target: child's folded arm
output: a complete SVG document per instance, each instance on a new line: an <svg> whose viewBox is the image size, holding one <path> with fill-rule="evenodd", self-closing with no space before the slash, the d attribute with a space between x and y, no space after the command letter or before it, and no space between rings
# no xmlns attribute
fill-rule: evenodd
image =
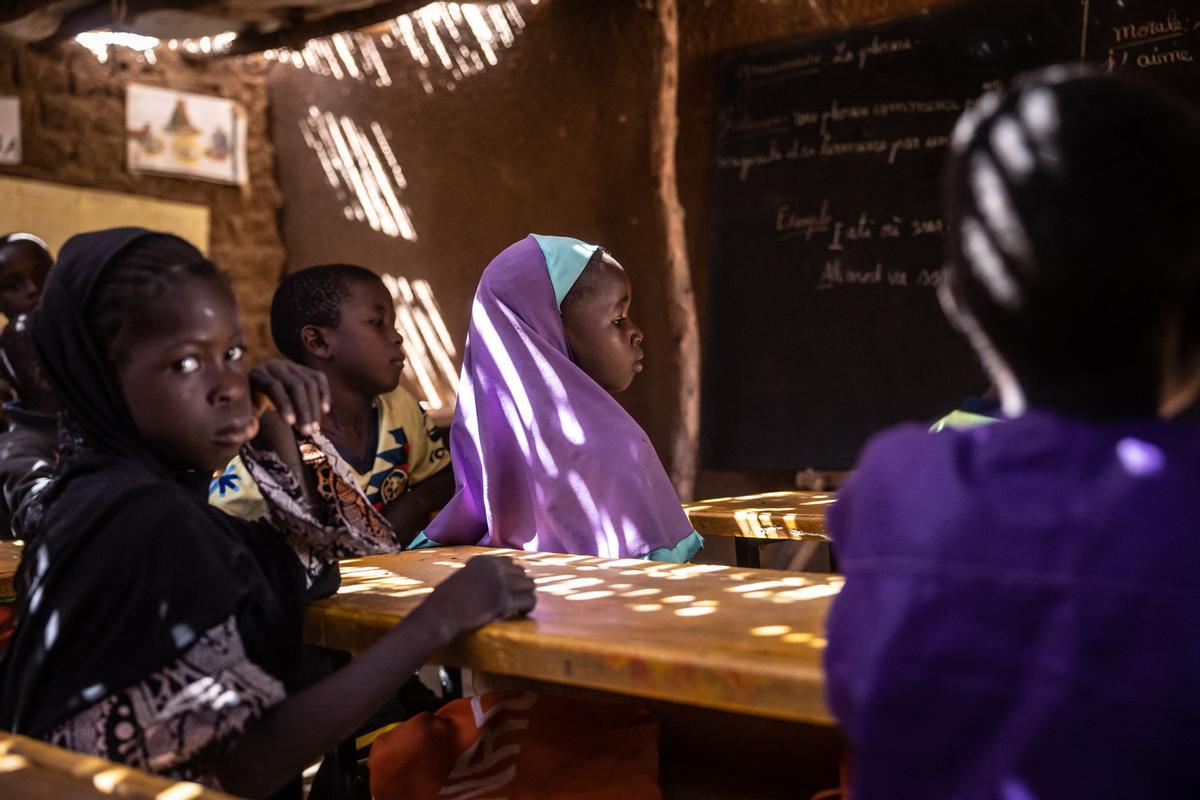
<svg viewBox="0 0 1200 800"><path fill-rule="evenodd" d="M301 560L310 586L329 564L345 558L376 554L398 552L403 549L402 541L385 518L374 509L352 479L333 446L318 432L301 441L299 451L301 458L300 477L273 451L261 451L249 446L242 447L241 455L245 466L259 488L265 503L267 520L279 531Z"/></svg>

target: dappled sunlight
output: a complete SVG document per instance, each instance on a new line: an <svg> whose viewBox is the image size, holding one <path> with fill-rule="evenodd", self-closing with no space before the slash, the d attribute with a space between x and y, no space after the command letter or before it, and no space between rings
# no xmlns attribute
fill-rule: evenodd
<svg viewBox="0 0 1200 800"><path fill-rule="evenodd" d="M750 634L755 637L770 638L778 637L782 641L789 644L803 644L818 649L822 649L827 645L827 641L824 637L805 631L793 631L791 627L786 625L769 625L750 629Z"/></svg>
<svg viewBox="0 0 1200 800"><path fill-rule="evenodd" d="M27 789L53 786L57 787L53 796L60 796L72 783L76 786L69 796L94 796L94 792L121 797L153 798L157 800L193 800L217 795L200 784L184 781L173 781L110 762L98 757L71 752L39 740L8 734L0 734L0 776L27 771L32 774L15 777L12 784L7 777L3 783L4 788L23 787ZM50 776L56 776L58 780L47 782Z"/></svg>
<svg viewBox="0 0 1200 800"><path fill-rule="evenodd" d="M398 199L407 186L407 182L380 124L373 121L365 129L347 116L338 117L313 105L299 124L305 143L316 155L328 183L343 206L343 212L347 219L365 223L372 229L390 236L416 242L417 236L409 209Z"/></svg>
<svg viewBox="0 0 1200 800"><path fill-rule="evenodd" d="M712 498L684 505L684 510L697 530L703 534L730 535L746 538L830 541L826 533L825 516L827 509L836 502L836 496L829 493L779 491L732 497Z"/></svg>
<svg viewBox="0 0 1200 800"><path fill-rule="evenodd" d="M396 574L384 569L343 565L341 569L343 581L336 594L342 595L366 592L380 593L399 598L417 596L431 593L435 588L422 581ZM443 562L443 565L453 568L461 568L461 563Z"/></svg>
<svg viewBox="0 0 1200 800"><path fill-rule="evenodd" d="M28 760L22 756L13 754L7 754L0 757L0 773L8 773L17 771L25 768L29 766Z"/></svg>
<svg viewBox="0 0 1200 800"><path fill-rule="evenodd" d="M406 365L405 371L416 379L429 409L435 411L453 405L458 391L459 376L453 360L457 353L446 328L440 308L427 281L417 280L410 282L404 277L384 273L381 277L393 300L398 327L405 340Z"/></svg>
<svg viewBox="0 0 1200 800"><path fill-rule="evenodd" d="M360 652L412 613L421 598L393 599L387 575L435 585L456 573L451 564L465 564L474 558L508 558L524 567L536 590L537 604L526 616L495 622L451 645L435 657L435 663L461 666L509 680L548 682L803 722L827 721L820 668L831 596L838 592L843 582L832 576L701 565L658 564L633 560L461 546L352 560L344 583L374 582L378 589L313 602L306 618L306 640L311 644ZM729 591L742 586L752 587L750 592ZM634 576L622 574L640 565Z"/></svg>
<svg viewBox="0 0 1200 800"><path fill-rule="evenodd" d="M812 622L799 627L796 619L813 619L809 613L798 617L790 608L833 597L840 591L845 579L836 575L783 573L775 571L731 568L725 565L665 563L501 549L480 549L478 555L511 557L525 567L542 599L531 617L536 620L547 613L561 621L570 621L559 614L578 605L600 604L596 613L668 616L679 624L707 625L712 620L736 639L738 626L754 621L741 635L751 641L776 639L784 644L823 648L823 629L810 629ZM422 580L388 569L351 562L344 565L342 594L357 595L366 592L393 597L409 597L432 589ZM448 558L426 559L414 572L436 567L446 572L462 568L466 561ZM560 600L570 602L561 613L554 604Z"/></svg>
<svg viewBox="0 0 1200 800"><path fill-rule="evenodd" d="M501 53L511 47L527 24L521 8L539 4L537 0L510 0L496 3L434 2L375 26L359 31L349 31L308 40L302 49L278 48L265 51L262 57L335 80L351 80L388 88L395 81L382 56L383 51L406 52L417 68L418 78L426 94L433 94L437 88L454 91L458 82L498 64Z"/></svg>
<svg viewBox="0 0 1200 800"><path fill-rule="evenodd" d="M561 430L565 438L573 445L585 445L586 437L569 401L564 385L554 369L526 332L524 324L506 306L501 306L502 311L521 339L528 353L535 363L542 379L551 393L558 416Z"/></svg>

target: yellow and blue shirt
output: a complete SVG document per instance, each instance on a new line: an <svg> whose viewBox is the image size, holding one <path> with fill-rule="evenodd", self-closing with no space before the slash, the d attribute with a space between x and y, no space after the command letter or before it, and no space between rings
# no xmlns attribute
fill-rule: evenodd
<svg viewBox="0 0 1200 800"><path fill-rule="evenodd" d="M399 387L388 394L379 396L375 401L377 441L373 463L365 465L343 455L343 460L357 484L375 508L380 509L406 491L450 465L450 455L447 443L413 396L403 388ZM236 457L217 478L211 482L208 495L210 504L232 515L246 519L255 519L265 514L265 506L258 488L246 469L240 457Z"/></svg>

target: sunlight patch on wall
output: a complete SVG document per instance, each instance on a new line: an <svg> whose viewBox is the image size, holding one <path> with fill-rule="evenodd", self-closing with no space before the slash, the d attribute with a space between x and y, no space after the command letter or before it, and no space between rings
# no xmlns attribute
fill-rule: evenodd
<svg viewBox="0 0 1200 800"><path fill-rule="evenodd" d="M418 66L418 75L425 93L432 94L438 87L453 91L459 81L498 64L500 53L512 46L527 24L520 7L538 4L538 0L509 0L497 3L434 2L367 31L341 33L308 41L300 51L284 48L264 51L264 57L337 80L347 79L367 82L380 87L391 86L393 81L381 55L380 49L405 51Z"/></svg>
<svg viewBox="0 0 1200 800"><path fill-rule="evenodd" d="M381 126L374 121L365 129L346 116L339 117L310 105L308 115L299 122L305 142L317 157L327 181L343 205L343 212L347 219L365 223L375 230L390 236L416 242L417 236L409 209L400 200L400 194L408 185Z"/></svg>
<svg viewBox="0 0 1200 800"><path fill-rule="evenodd" d="M405 373L417 383L428 410L435 411L453 406L458 389L459 376L454 362L457 352L429 283L424 280L410 280L384 273L382 279L394 301L398 328L405 340L404 348L406 356Z"/></svg>

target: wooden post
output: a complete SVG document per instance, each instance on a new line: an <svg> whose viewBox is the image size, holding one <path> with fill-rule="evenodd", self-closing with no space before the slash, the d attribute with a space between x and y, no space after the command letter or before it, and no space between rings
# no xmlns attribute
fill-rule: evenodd
<svg viewBox="0 0 1200 800"><path fill-rule="evenodd" d="M691 278L684 224L685 213L679 198L676 165L676 150L678 137L679 17L677 0L656 0L656 14L660 38L659 64L655 114L651 132L651 158L656 170L656 189L664 224L668 274L667 299L668 322L678 366L678 385L670 454L670 475L676 490L684 502L692 500L698 455L700 410L700 347L696 306Z"/></svg>

